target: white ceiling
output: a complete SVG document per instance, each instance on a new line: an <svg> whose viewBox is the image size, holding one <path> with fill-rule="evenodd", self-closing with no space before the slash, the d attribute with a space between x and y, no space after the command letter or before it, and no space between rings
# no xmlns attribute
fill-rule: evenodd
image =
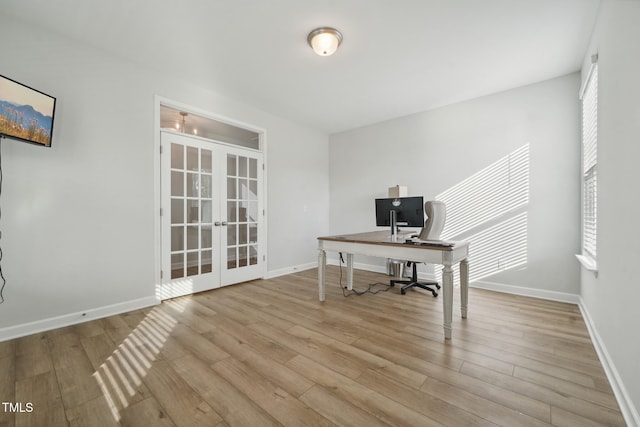
<svg viewBox="0 0 640 427"><path fill-rule="evenodd" d="M330 133L351 129L567 74L580 69L599 6L598 0L210 0L2 0L2 12L65 35L267 111ZM344 42L334 56L317 57L306 43L306 35L318 26L332 26L343 32Z"/></svg>

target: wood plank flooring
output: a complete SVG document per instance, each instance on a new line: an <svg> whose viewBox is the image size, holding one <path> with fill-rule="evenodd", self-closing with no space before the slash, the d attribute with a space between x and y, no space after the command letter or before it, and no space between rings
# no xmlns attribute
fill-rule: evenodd
<svg viewBox="0 0 640 427"><path fill-rule="evenodd" d="M3 402L21 403L23 413L0 408L0 426L335 426L625 426L623 418L595 352L577 306L474 289L470 289L468 319L460 319L458 294L454 303L453 340L443 340L441 299L419 289L402 296L397 287L381 293L344 297L337 267L328 267L327 301L318 303L316 270L236 285L173 300L154 307L0 343L0 395ZM354 278L356 290L378 281L388 282L388 276L357 270Z"/></svg>

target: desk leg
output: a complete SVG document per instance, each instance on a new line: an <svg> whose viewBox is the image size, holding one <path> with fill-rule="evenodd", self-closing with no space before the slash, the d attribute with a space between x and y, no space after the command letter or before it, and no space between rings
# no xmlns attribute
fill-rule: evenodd
<svg viewBox="0 0 640 427"><path fill-rule="evenodd" d="M353 287L353 263L354 255L350 253L347 253L347 289L352 291Z"/></svg>
<svg viewBox="0 0 640 427"><path fill-rule="evenodd" d="M469 272L468 264L468 260L466 258L459 263L460 272L460 284L461 310L461 314L462 318L467 318L468 298Z"/></svg>
<svg viewBox="0 0 640 427"><path fill-rule="evenodd" d="M326 253L323 249L319 249L318 256L318 283L319 301L325 301L325 282L326 260Z"/></svg>
<svg viewBox="0 0 640 427"><path fill-rule="evenodd" d="M452 322L453 300L453 268L449 265L444 265L442 277L443 282L442 291L442 295L444 319L444 331L445 339L451 339L452 333Z"/></svg>

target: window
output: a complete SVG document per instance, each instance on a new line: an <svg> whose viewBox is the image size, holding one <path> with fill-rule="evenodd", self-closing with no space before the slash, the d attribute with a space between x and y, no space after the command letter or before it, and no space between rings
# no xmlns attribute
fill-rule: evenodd
<svg viewBox="0 0 640 427"><path fill-rule="evenodd" d="M582 104L582 170L583 192L582 225L582 254L579 258L588 270L596 270L597 246L597 154L598 120L598 77L597 56L593 55L591 68L581 94Z"/></svg>

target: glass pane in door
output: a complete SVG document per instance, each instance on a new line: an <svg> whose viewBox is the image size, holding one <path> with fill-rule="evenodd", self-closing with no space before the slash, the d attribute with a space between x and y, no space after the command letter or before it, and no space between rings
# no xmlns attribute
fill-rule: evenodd
<svg viewBox="0 0 640 427"><path fill-rule="evenodd" d="M231 270L258 264L257 254L258 250L258 225L259 221L258 214L258 160L249 157L233 154L227 154L227 213L228 217L227 242L227 268Z"/></svg>
<svg viewBox="0 0 640 427"><path fill-rule="evenodd" d="M170 152L171 156L171 215L171 279L175 279L198 275L212 272L213 247L212 243L213 217L212 213L213 195L211 190L212 180L212 150L172 143Z"/></svg>

